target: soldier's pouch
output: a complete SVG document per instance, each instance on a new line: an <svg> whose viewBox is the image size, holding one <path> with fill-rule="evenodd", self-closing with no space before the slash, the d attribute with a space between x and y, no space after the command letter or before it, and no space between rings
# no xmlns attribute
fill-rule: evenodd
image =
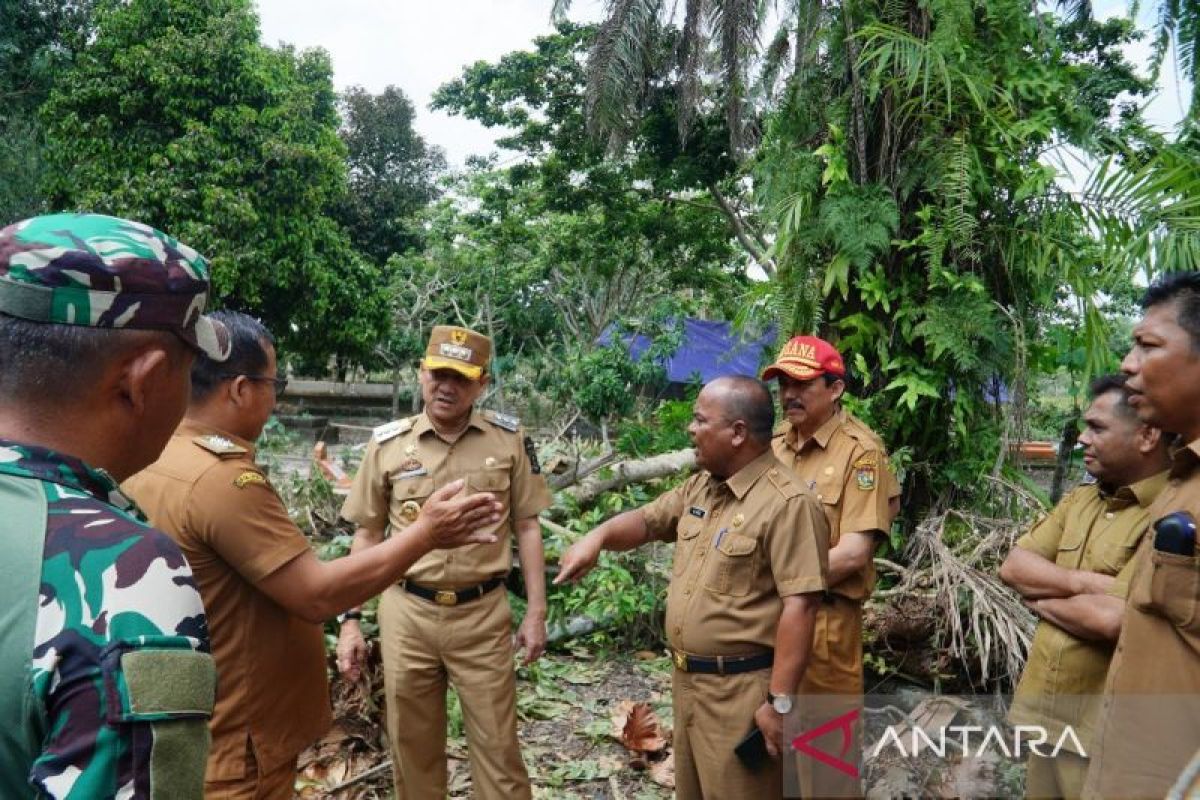
<svg viewBox="0 0 1200 800"><path fill-rule="evenodd" d="M212 655L195 651L187 638L174 636L146 636L135 642L119 642L107 649L103 656L102 663L108 722L116 727L131 726L132 754L136 774L149 774L151 797L202 797L205 766L210 740L208 725L215 702L216 673Z"/></svg>

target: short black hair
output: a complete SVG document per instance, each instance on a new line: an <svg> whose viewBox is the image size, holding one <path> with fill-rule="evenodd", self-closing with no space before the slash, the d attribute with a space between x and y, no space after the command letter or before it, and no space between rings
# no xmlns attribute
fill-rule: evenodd
<svg viewBox="0 0 1200 800"><path fill-rule="evenodd" d="M158 336L165 343L172 342L181 351L186 347L180 338L168 332L37 322L0 313L0 402L29 403L57 406L67 402L79 402L88 396L90 387L94 385L112 359L125 353L130 346Z"/></svg>
<svg viewBox="0 0 1200 800"><path fill-rule="evenodd" d="M198 354L192 367L191 378L192 383L191 396L193 402L201 402L209 398L223 381L239 375L259 376L266 369L268 362L267 344L274 348L275 340L271 333L259 320L242 312L223 310L210 313L211 318L223 324L229 331L231 348L229 358L223 362L217 362L202 353Z"/></svg>
<svg viewBox="0 0 1200 800"><path fill-rule="evenodd" d="M723 401L723 412L728 422L739 420L745 421L750 438L760 444L769 442L773 433L775 418L774 406L768 385L756 378L744 375L733 375L714 379L723 383L727 389Z"/></svg>
<svg viewBox="0 0 1200 800"><path fill-rule="evenodd" d="M1120 373L1100 375L1092 380L1089 387L1090 399L1095 400L1102 396L1114 391L1119 397L1115 410L1123 416L1136 419L1136 414L1133 408L1128 403L1129 395L1126 385L1128 376Z"/></svg>
<svg viewBox="0 0 1200 800"><path fill-rule="evenodd" d="M1143 309L1174 301L1177 305L1178 324L1188 332L1193 349L1200 351L1200 272L1192 271L1165 274L1152 283L1145 293L1141 303Z"/></svg>

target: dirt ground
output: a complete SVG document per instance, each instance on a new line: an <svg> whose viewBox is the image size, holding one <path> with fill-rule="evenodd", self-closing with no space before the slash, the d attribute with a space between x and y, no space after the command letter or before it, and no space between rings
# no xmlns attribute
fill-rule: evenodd
<svg viewBox="0 0 1200 800"><path fill-rule="evenodd" d="M669 746L654 754L633 753L618 741L612 716L622 701L647 703L658 718L668 738L671 724L670 689L670 662L663 654L646 652L623 656L596 654L579 648L572 653L547 654L536 665L518 670L518 709L520 742L537 798L604 800L664 800L673 796L670 788L655 783L654 776L666 783L662 773L669 772ZM382 732L382 681L376 658L369 697L364 686L351 687L337 680L333 688L336 723L330 734L300 757L301 779L297 784L298 797L363 800L392 797L391 775ZM455 696L449 699L448 787L451 798L472 797L467 747Z"/></svg>

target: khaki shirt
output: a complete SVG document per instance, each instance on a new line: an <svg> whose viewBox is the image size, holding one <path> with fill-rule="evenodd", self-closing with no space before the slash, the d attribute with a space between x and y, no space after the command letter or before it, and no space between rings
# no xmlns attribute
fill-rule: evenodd
<svg viewBox="0 0 1200 800"><path fill-rule="evenodd" d="M775 455L796 474L821 502L830 530L830 547L836 546L842 533L879 531L886 535L893 519L888 506L891 498L900 496L900 487L888 464L886 451L882 442L866 425L845 411L840 409L819 428L812 437L798 446L798 432L790 423L786 423L772 441ZM874 588L875 572L873 562L869 560L864 569L844 579L829 590L853 600L864 600Z"/></svg>
<svg viewBox="0 0 1200 800"><path fill-rule="evenodd" d="M1174 451L1168 482L1148 511L1150 525L1134 556L1121 635L1109 670L1101 721L1085 796L1164 796L1194 753L1200 740L1200 564L1198 558L1155 551L1153 523L1174 512L1183 511L1200 521L1200 439Z"/></svg>
<svg viewBox="0 0 1200 800"><path fill-rule="evenodd" d="M322 627L297 618L260 591L257 584L310 548L306 539L290 519L284 505L254 460L253 444L185 419L154 464L128 480L123 486L157 526L176 540L193 570L209 619L213 654L218 672L216 707L211 724L212 740L206 780L228 780L246 777L248 739L261 773L288 763L329 729L331 718Z"/></svg>
<svg viewBox="0 0 1200 800"><path fill-rule="evenodd" d="M1110 594L1125 599L1134 552L1145 531L1149 520L1148 508L1166 484L1166 470L1107 496L1096 483L1082 486L1067 495L1050 514L1016 542L1017 546L1031 551L1065 569L1082 570L1118 577ZM1081 639L1044 619L1037 626L1027 664L1014 696L1013 722L1044 725L1057 741L1064 725L1072 726L1085 750L1092 739L1100 710L1100 700L1113 650L1112 643Z"/></svg>
<svg viewBox="0 0 1200 800"><path fill-rule="evenodd" d="M506 575L511 567L511 537L518 521L538 516L553 501L542 475L535 472L520 429L512 418L488 413L472 412L466 431L452 444L439 437L425 413L376 428L341 514L346 519L368 529L401 529L415 520L419 508L434 490L459 478L466 478L468 491L489 491L504 504L503 518L484 532L495 532L499 540L491 544L475 544L451 550L435 550L418 560L405 576L407 580L435 589L458 589L478 584L493 577Z"/></svg>
<svg viewBox="0 0 1200 800"><path fill-rule="evenodd" d="M824 590L827 568L828 528L815 498L767 451L726 481L717 480L707 472L698 473L641 509L651 537L675 543L672 577L668 592L666 618L667 639L675 650L703 656L753 655L773 647L777 622L782 611L782 597Z"/></svg>

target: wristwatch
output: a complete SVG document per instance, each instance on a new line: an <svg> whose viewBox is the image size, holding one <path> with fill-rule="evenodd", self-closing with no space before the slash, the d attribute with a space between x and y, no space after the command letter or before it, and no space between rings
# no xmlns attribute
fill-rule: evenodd
<svg viewBox="0 0 1200 800"><path fill-rule="evenodd" d="M793 709L793 698L789 695L776 695L769 692L767 696L768 701L776 712L781 715L786 715Z"/></svg>
<svg viewBox="0 0 1200 800"><path fill-rule="evenodd" d="M353 610L340 614L337 618L338 623L342 624L349 620L360 621L363 615L361 611Z"/></svg>

